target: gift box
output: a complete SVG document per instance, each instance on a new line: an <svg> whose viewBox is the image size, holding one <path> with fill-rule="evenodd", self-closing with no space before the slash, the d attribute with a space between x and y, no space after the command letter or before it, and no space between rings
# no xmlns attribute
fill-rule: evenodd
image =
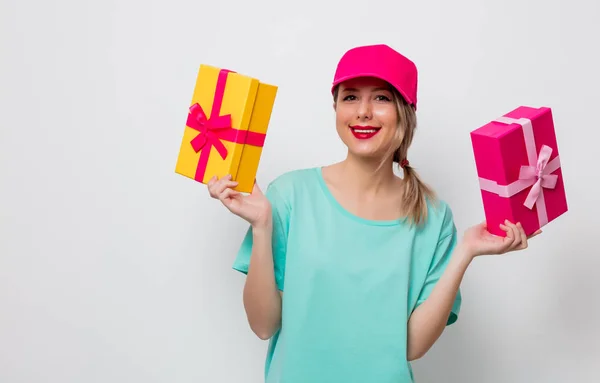
<svg viewBox="0 0 600 383"><path fill-rule="evenodd" d="M551 109L546 107L536 108L521 106L479 128L470 133L486 219L487 228L490 233L502 236L507 234L498 227L507 219L514 223L520 222L528 236L565 213L568 209L553 118Z"/></svg>
<svg viewBox="0 0 600 383"><path fill-rule="evenodd" d="M252 191L262 152L277 91L277 86L263 83L255 78L224 69L202 64L199 69L176 164L176 173L205 184L214 176L221 178L229 173L238 184L234 190L248 193Z"/></svg>

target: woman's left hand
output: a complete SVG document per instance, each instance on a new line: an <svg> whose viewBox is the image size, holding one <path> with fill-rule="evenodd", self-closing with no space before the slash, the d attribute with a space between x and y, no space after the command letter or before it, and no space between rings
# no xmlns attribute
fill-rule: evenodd
<svg viewBox="0 0 600 383"><path fill-rule="evenodd" d="M504 225L500 225L501 229L507 233L505 237L496 236L487 231L487 227L485 222L470 228L465 232L462 245L473 257L481 255L494 255L507 253L513 251L526 249L528 246L528 240L540 234L542 230L539 230L527 237L520 223L514 224L506 220Z"/></svg>

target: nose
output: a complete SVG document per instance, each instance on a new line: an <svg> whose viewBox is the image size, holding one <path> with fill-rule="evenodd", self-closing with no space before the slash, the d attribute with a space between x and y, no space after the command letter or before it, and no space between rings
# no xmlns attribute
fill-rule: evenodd
<svg viewBox="0 0 600 383"><path fill-rule="evenodd" d="M370 119L372 116L372 107L369 99L362 99L358 106L357 113L357 117L361 120Z"/></svg>

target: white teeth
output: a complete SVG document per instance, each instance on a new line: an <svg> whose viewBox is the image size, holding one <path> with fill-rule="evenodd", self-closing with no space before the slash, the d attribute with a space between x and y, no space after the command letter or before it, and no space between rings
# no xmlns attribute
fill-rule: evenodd
<svg viewBox="0 0 600 383"><path fill-rule="evenodd" d="M378 130L373 129L365 130L354 129L355 132L363 134L373 133L377 131Z"/></svg>

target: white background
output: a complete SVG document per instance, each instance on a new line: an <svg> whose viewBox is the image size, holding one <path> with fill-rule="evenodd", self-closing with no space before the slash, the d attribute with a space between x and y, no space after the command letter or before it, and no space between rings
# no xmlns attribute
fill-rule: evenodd
<svg viewBox="0 0 600 383"><path fill-rule="evenodd" d="M329 87L337 61L345 50L360 44L387 43L412 58L420 69L419 130L409 155L412 164L452 207L460 231L484 219L468 132L520 105L553 107L570 211L547 227L526 251L508 256L476 259L462 283L464 301L460 320L448 330L425 358L414 363L417 382L506 383L600 382L600 286L598 249L598 173L600 61L598 50L600 4L592 0L416 1L354 1L286 2L244 1L49 1L1 0L0 9L0 383L143 382L261 382L266 346L248 328L242 304L243 276L230 268L247 225L209 197L204 187L173 172L199 63L206 63L248 74L280 86L258 178L263 186L285 171L330 163L346 154L335 132Z"/></svg>

